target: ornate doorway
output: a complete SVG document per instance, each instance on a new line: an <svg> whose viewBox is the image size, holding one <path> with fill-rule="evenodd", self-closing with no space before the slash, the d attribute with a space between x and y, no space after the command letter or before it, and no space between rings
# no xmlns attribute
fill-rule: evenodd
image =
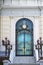
<svg viewBox="0 0 43 65"><path fill-rule="evenodd" d="M23 19L18 20L16 24L16 56L33 56L33 25L32 21L26 18L21 18Z"/></svg>

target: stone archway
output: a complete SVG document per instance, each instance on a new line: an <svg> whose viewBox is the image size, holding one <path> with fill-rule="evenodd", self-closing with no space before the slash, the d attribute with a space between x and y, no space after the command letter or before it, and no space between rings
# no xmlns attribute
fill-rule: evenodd
<svg viewBox="0 0 43 65"><path fill-rule="evenodd" d="M12 55L14 55L12 59L15 59L13 58L16 57L16 52L15 47L16 49L16 42L15 44L16 36L15 38L16 33L15 30L15 26L17 21L23 17L14 17L16 18L12 17L11 20L11 42L13 46L13 50L14 54ZM37 42L37 40L39 36L39 26L38 28L39 24L38 19L36 17L35 19L31 17L32 18L27 18L31 20L32 20L33 24L33 34L34 40L33 38L34 46ZM38 58L37 54L35 54L33 55L37 58L35 59L38 60ZM18 58L21 58L22 61L23 56L22 58L20 57ZM29 61L29 57L28 55L28 59ZM36 51L35 48L34 51ZM36 22L37 20L37 24ZM34 53L34 52L33 51L33 53ZM27 57L26 56L26 58L27 58ZM30 58L31 58L31 57L30 56ZM13 61L14 61L15 60L13 60Z"/></svg>

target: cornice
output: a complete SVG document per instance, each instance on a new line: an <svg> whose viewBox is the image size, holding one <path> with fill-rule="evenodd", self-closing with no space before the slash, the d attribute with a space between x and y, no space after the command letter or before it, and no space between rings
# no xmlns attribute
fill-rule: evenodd
<svg viewBox="0 0 43 65"><path fill-rule="evenodd" d="M6 5L2 5L1 4L0 9L39 9L37 8L43 9L43 6L16 6Z"/></svg>
<svg viewBox="0 0 43 65"><path fill-rule="evenodd" d="M27 5L23 6L19 6L21 5L16 6L10 5L2 5L0 6L1 14L1 15L5 15L9 16L7 15L12 16L40 16L40 11L42 16L43 16L43 6L35 6L37 5L33 6L32 5L30 6L25 6ZM6 14L6 12L7 12L7 13ZM30 12L30 13L29 14L29 12Z"/></svg>

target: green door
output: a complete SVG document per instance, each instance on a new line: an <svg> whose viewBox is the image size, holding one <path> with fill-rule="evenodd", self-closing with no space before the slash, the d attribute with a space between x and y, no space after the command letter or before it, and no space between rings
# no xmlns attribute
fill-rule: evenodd
<svg viewBox="0 0 43 65"><path fill-rule="evenodd" d="M32 55L32 47L33 49L32 42L32 38L31 34L26 32L25 35L25 55Z"/></svg>
<svg viewBox="0 0 43 65"><path fill-rule="evenodd" d="M24 19L21 19L17 22L16 27L16 55L19 56L32 56L33 54L33 25L32 21L28 20L30 19L22 18Z"/></svg>
<svg viewBox="0 0 43 65"><path fill-rule="evenodd" d="M32 42L32 37L30 33L23 31L21 32L19 32L17 36L17 55L24 55L22 56L27 55L32 55L32 47L33 49Z"/></svg>
<svg viewBox="0 0 43 65"><path fill-rule="evenodd" d="M17 55L24 55L24 33L22 32L23 33L18 33L17 40L18 44L17 42Z"/></svg>

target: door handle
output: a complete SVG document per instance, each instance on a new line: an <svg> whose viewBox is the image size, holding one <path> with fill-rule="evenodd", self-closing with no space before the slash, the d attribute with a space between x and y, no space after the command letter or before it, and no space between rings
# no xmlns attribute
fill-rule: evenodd
<svg viewBox="0 0 43 65"><path fill-rule="evenodd" d="M23 51L26 51L26 48L23 48Z"/></svg>

